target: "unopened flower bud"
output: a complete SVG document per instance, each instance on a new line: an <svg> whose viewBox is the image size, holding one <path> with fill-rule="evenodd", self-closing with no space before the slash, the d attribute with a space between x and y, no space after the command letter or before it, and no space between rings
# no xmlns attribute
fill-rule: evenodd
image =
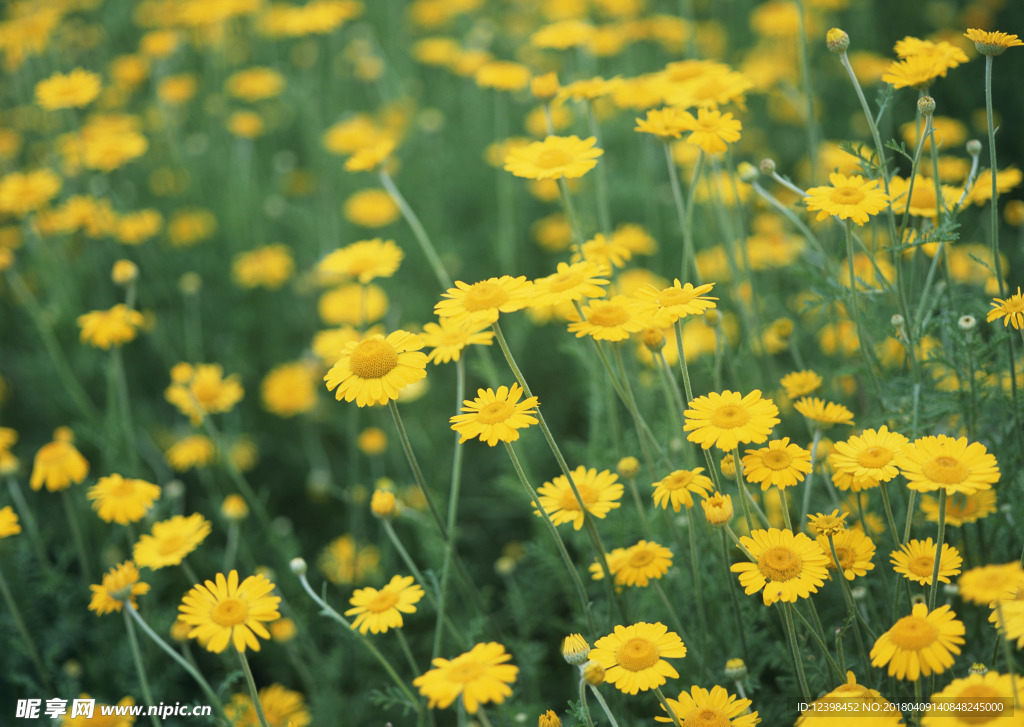
<svg viewBox="0 0 1024 727"><path fill-rule="evenodd" d="M917 100L917 106L920 113L925 117L930 116L934 113L936 106L934 98L930 96L923 96Z"/></svg>
<svg viewBox="0 0 1024 727"><path fill-rule="evenodd" d="M897 313L892 316L890 320L890 324L896 329L899 330L903 328L905 321L902 315Z"/></svg>
<svg viewBox="0 0 1024 727"><path fill-rule="evenodd" d="M982 149L982 145L980 141L976 139L970 139L966 144L966 149L969 155L973 157L980 155Z"/></svg>
<svg viewBox="0 0 1024 727"><path fill-rule="evenodd" d="M724 672L726 677L732 680L741 680L747 677L748 671L743 659L737 658L727 660Z"/></svg>
<svg viewBox="0 0 1024 727"><path fill-rule="evenodd" d="M304 558L297 557L290 560L289 567L293 573L298 576L304 576L308 570L308 565Z"/></svg>
<svg viewBox="0 0 1024 727"><path fill-rule="evenodd" d="M976 319L971 315L964 315L959 318L958 323L960 330L967 332L973 331L976 326Z"/></svg>
<svg viewBox="0 0 1024 727"><path fill-rule="evenodd" d="M770 158L766 158L761 160L759 167L761 172L766 175L772 175L776 170L776 166L774 161Z"/></svg>
<svg viewBox="0 0 1024 727"><path fill-rule="evenodd" d="M586 640L579 634L575 633L564 637L562 648L562 654L567 663L577 666L584 665L587 661L587 657L590 651L590 647Z"/></svg>
<svg viewBox="0 0 1024 727"><path fill-rule="evenodd" d="M705 325L714 328L720 324L722 316L719 310L715 309L708 309L703 313Z"/></svg>
<svg viewBox="0 0 1024 727"><path fill-rule="evenodd" d="M629 478L635 477L639 471L640 467L639 461L636 457L629 456L621 458L617 464L616 471L620 477Z"/></svg>
<svg viewBox="0 0 1024 727"><path fill-rule="evenodd" d="M662 329L655 327L644 328L641 334L641 338L644 345L650 352L657 352L664 348L666 342L666 338Z"/></svg>
<svg viewBox="0 0 1024 727"><path fill-rule="evenodd" d="M736 467L732 453L724 455L720 462L720 469L723 475L727 477L733 477L736 471Z"/></svg>
<svg viewBox="0 0 1024 727"><path fill-rule="evenodd" d="M127 285L137 279L139 270L136 264L129 260L125 259L120 259L114 263L111 274L111 278L114 283L122 286Z"/></svg>
<svg viewBox="0 0 1024 727"><path fill-rule="evenodd" d="M379 489L374 491L371 500L370 507L374 516L383 519L392 519L396 513L396 500L395 495L392 491Z"/></svg>
<svg viewBox="0 0 1024 727"><path fill-rule="evenodd" d="M720 493L716 493L700 501L704 512L707 522L714 527L721 527L728 524L732 519L734 512L731 496Z"/></svg>
<svg viewBox="0 0 1024 727"><path fill-rule="evenodd" d="M968 672L970 674L975 674L983 676L989 671L985 665L981 663L974 663L969 667Z"/></svg>
<svg viewBox="0 0 1024 727"><path fill-rule="evenodd" d="M737 172L741 181L748 183L755 181L760 175L758 168L748 162L741 162L737 167Z"/></svg>
<svg viewBox="0 0 1024 727"><path fill-rule="evenodd" d="M203 283L198 273L192 272L185 272L179 280L179 288L182 293L186 295L193 295L199 292Z"/></svg>
<svg viewBox="0 0 1024 727"><path fill-rule="evenodd" d="M598 686L604 682L605 676L605 669L599 662L589 661L582 667L582 674L585 681L592 686Z"/></svg>
<svg viewBox="0 0 1024 727"><path fill-rule="evenodd" d="M843 53L847 50L850 44L850 39L848 34L840 28L831 28L826 35L826 44L830 52L838 54Z"/></svg>
<svg viewBox="0 0 1024 727"><path fill-rule="evenodd" d="M538 722L538 727L561 727L561 721L557 714L552 710L548 710L544 714L540 715Z"/></svg>

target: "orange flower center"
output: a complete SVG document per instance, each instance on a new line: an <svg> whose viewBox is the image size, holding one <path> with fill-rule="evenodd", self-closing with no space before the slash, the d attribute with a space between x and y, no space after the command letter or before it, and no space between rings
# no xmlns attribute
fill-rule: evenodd
<svg viewBox="0 0 1024 727"><path fill-rule="evenodd" d="M548 148L541 152L536 159L536 165L544 169L554 169L567 166L573 159L572 155L566 151L558 148Z"/></svg>
<svg viewBox="0 0 1024 727"><path fill-rule="evenodd" d="M880 446L871 446L858 454L857 461L862 467L869 468L877 468L885 466L891 462L893 455L888 448Z"/></svg>
<svg viewBox="0 0 1024 727"><path fill-rule="evenodd" d="M768 468L777 471L786 469L791 465L793 458L785 449L771 449L762 456L762 463Z"/></svg>
<svg viewBox="0 0 1024 727"><path fill-rule="evenodd" d="M497 308L508 300L508 292L499 283L491 281L484 281L475 284L467 291L463 303L464 308L468 311L473 312Z"/></svg>
<svg viewBox="0 0 1024 727"><path fill-rule="evenodd" d="M480 424L495 424L507 421L512 415L514 411L513 405L505 401L496 401L487 404L480 409L477 414L477 419Z"/></svg>
<svg viewBox="0 0 1024 727"><path fill-rule="evenodd" d="M969 477L969 470L961 461L953 457L945 456L939 456L922 465L922 473L931 481L944 485L952 485L961 483Z"/></svg>
<svg viewBox="0 0 1024 727"><path fill-rule="evenodd" d="M236 598L228 598L218 603L211 613L211 619L218 625L224 627L230 627L239 625L244 623L248 616L248 608L247 604Z"/></svg>
<svg viewBox="0 0 1024 727"><path fill-rule="evenodd" d="M839 187L832 191L830 196L833 203L844 205L857 205L865 198L865 194L859 189L851 187Z"/></svg>
<svg viewBox="0 0 1024 727"><path fill-rule="evenodd" d="M479 662L473 661L465 661L452 664L447 671L447 678L451 681L466 683L472 682L480 678L484 672L484 667Z"/></svg>
<svg viewBox="0 0 1024 727"><path fill-rule="evenodd" d="M728 717L720 711L711 707L704 707L696 710L687 715L681 722L682 727L729 727L732 723Z"/></svg>
<svg viewBox="0 0 1024 727"><path fill-rule="evenodd" d="M910 560L907 567L914 575L926 578L930 581L934 570L934 555L920 555Z"/></svg>
<svg viewBox="0 0 1024 727"><path fill-rule="evenodd" d="M646 566L653 562L655 555L650 549L638 549L632 553L628 561L630 566L636 568L641 568Z"/></svg>
<svg viewBox="0 0 1024 727"><path fill-rule="evenodd" d="M367 610L379 614L393 607L398 601L398 595L392 591L384 590L380 590L366 606Z"/></svg>
<svg viewBox="0 0 1024 727"><path fill-rule="evenodd" d="M589 316L589 322L596 326L612 328L621 325L630 319L629 313L623 306L609 303L592 309Z"/></svg>
<svg viewBox="0 0 1024 727"><path fill-rule="evenodd" d="M381 339L369 339L358 344L350 355L349 366L353 374L363 379L381 379L398 365L398 353L393 346Z"/></svg>
<svg viewBox="0 0 1024 727"><path fill-rule="evenodd" d="M616 660L619 666L629 671L638 672L648 669L656 665L661 657L656 645L647 639L639 638L632 638L621 646L616 653Z"/></svg>
<svg viewBox="0 0 1024 727"><path fill-rule="evenodd" d="M785 546L776 546L767 550L759 557L757 565L763 577L772 581L787 581L799 575L802 567L802 560L800 556Z"/></svg>
<svg viewBox="0 0 1024 727"><path fill-rule="evenodd" d="M711 422L716 428L723 429L730 429L742 427L750 421L750 413L742 406L735 404L726 404L718 407L713 413L711 417Z"/></svg>
<svg viewBox="0 0 1024 727"><path fill-rule="evenodd" d="M906 651L916 651L926 648L935 642L938 636L938 630L924 618L912 615L901 618L888 633L890 640L900 649Z"/></svg>

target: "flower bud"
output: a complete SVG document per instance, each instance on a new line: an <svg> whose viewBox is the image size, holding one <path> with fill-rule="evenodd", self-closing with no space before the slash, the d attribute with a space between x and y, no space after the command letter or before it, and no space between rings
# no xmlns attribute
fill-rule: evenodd
<svg viewBox="0 0 1024 727"><path fill-rule="evenodd" d="M829 51L836 54L845 53L850 44L850 39L848 34L840 28L831 28L826 35L826 44Z"/></svg>
<svg viewBox="0 0 1024 727"><path fill-rule="evenodd" d="M640 463L636 457L628 456L619 460L616 470L620 477L629 478L633 478L638 474L640 467Z"/></svg>
<svg viewBox="0 0 1024 727"><path fill-rule="evenodd" d="M935 100L930 96L923 96L917 100L917 108L922 115L926 117L930 116L934 113L936 106Z"/></svg>
<svg viewBox="0 0 1024 727"><path fill-rule="evenodd" d="M308 568L307 562L302 557L297 557L290 560L289 566L292 572L299 577L306 575Z"/></svg>
<svg viewBox="0 0 1024 727"><path fill-rule="evenodd" d="M661 328L654 327L644 328L641 334L641 338L644 345L648 350L655 353L662 350L666 343L666 336Z"/></svg>
<svg viewBox="0 0 1024 727"><path fill-rule="evenodd" d="M396 513L396 499L394 493L390 491L378 489L374 491L371 500L370 507L374 516L381 519L392 519Z"/></svg>
<svg viewBox="0 0 1024 727"><path fill-rule="evenodd" d="M973 331L976 326L976 320L974 316L970 315L964 315L959 318L958 325L961 331L968 332Z"/></svg>
<svg viewBox="0 0 1024 727"><path fill-rule="evenodd" d="M562 648L562 654L567 663L577 666L584 665L587 661L587 657L590 651L590 647L586 640L579 634L575 633L564 637Z"/></svg>
<svg viewBox="0 0 1024 727"><path fill-rule="evenodd" d="M974 663L969 667L968 672L970 674L975 674L983 676L989 671L985 665L981 663Z"/></svg>
<svg viewBox="0 0 1024 727"><path fill-rule="evenodd" d="M904 326L905 321L902 315L897 313L892 316L890 320L890 324L897 330L901 330Z"/></svg>
<svg viewBox="0 0 1024 727"><path fill-rule="evenodd" d="M138 276L139 270L136 264L129 260L125 259L120 259L114 263L111 274L111 278L114 283L118 285L124 286L136 280Z"/></svg>
<svg viewBox="0 0 1024 727"><path fill-rule="evenodd" d="M724 671L726 678L733 680L741 680L747 677L748 671L743 659L737 658L727 660Z"/></svg>
<svg viewBox="0 0 1024 727"><path fill-rule="evenodd" d="M720 462L720 469L723 475L730 478L735 476L736 470L736 466L733 455L730 453L724 456Z"/></svg>
<svg viewBox="0 0 1024 727"><path fill-rule="evenodd" d="M759 167L761 172L766 175L770 175L774 174L776 170L776 166L774 160L766 158L761 160Z"/></svg>
<svg viewBox="0 0 1024 727"><path fill-rule="evenodd" d="M231 494L224 498L221 507L221 513L227 520L237 522L245 519L249 513L248 505L242 496L237 494Z"/></svg>
<svg viewBox="0 0 1024 727"><path fill-rule="evenodd" d="M737 167L737 172L741 181L748 183L755 181L760 176L760 172L758 168L748 162L741 162Z"/></svg>
<svg viewBox="0 0 1024 727"><path fill-rule="evenodd" d="M605 676L605 669L599 662L589 661L582 667L582 675L584 680L591 686L598 686L604 682Z"/></svg>
<svg viewBox="0 0 1024 727"><path fill-rule="evenodd" d="M980 141L976 139L970 139L966 144L966 150L970 156L975 157L980 155L982 149L982 145Z"/></svg>

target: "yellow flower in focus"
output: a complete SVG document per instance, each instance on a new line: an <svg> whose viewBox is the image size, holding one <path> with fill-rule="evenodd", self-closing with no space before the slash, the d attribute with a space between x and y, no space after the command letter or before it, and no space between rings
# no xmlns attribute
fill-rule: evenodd
<svg viewBox="0 0 1024 727"><path fill-rule="evenodd" d="M361 407L386 404L396 399L402 390L426 376L427 356L419 351L423 346L422 339L417 335L397 329L386 337L378 334L357 342L353 341L346 345L338 359L324 377L328 390L335 391L336 400L354 401Z"/></svg>
<svg viewBox="0 0 1024 727"><path fill-rule="evenodd" d="M975 44L976 50L980 53L987 56L996 56L1001 55L1009 48L1024 45L1024 41L1020 40L1016 34L1009 34L999 31L987 31L974 28L967 30L963 35Z"/></svg>
<svg viewBox="0 0 1024 727"><path fill-rule="evenodd" d="M1005 299L994 298L991 302L992 309L987 313L986 322L992 322L1002 318L1004 327L1012 327L1018 330L1024 330L1024 296L1019 285L1016 292Z"/></svg>
<svg viewBox="0 0 1024 727"><path fill-rule="evenodd" d="M825 401L816 397L804 397L794 402L794 408L801 414L819 427L826 428L836 424L843 424L852 425L853 414L843 405Z"/></svg>
<svg viewBox="0 0 1024 727"><path fill-rule="evenodd" d="M101 478L87 493L87 498L93 502L93 507L100 518L106 522L114 522L124 525L141 520L160 496L161 488L144 480L127 478L115 473Z"/></svg>
<svg viewBox="0 0 1024 727"><path fill-rule="evenodd" d="M740 574L739 581L748 596L763 589L763 601L766 606L779 601L794 603L800 598L807 598L825 583L828 561L818 544L802 533L772 528L752 531L750 536L741 536L739 540L754 558L755 562L744 562L733 564L729 570Z"/></svg>
<svg viewBox="0 0 1024 727"><path fill-rule="evenodd" d="M596 166L598 157L604 154L603 150L595 147L596 138L592 137L582 140L575 135L567 137L549 136L543 141L536 142L510 150L505 160L504 169L519 177L531 179L549 179L576 178L581 177Z"/></svg>
<svg viewBox="0 0 1024 727"><path fill-rule="evenodd" d="M753 727L760 722L757 711L750 711L751 700L737 698L722 687L717 685L710 690L697 686L692 686L689 692L681 691L676 699L666 698L666 703L680 723L688 727L695 725L721 727ZM673 718L660 716L653 718L658 722L668 723L673 722Z"/></svg>
<svg viewBox="0 0 1024 727"><path fill-rule="evenodd" d="M476 436L490 446L495 446L499 441L508 443L519 439L519 429L525 428L537 423L536 411L539 401L535 396L519 401L523 394L522 388L517 383L509 387L501 386L495 391L491 389L478 389L477 398L473 400L464 400L462 408L464 413L450 417L451 428L461 435L460 444Z"/></svg>
<svg viewBox="0 0 1024 727"><path fill-rule="evenodd" d="M421 586L415 584L412 576L395 576L381 589L369 587L355 590L350 600L351 608L345 611L345 616L356 616L352 623L351 627L363 634L369 632L375 634L385 633L392 628L401 628L403 624L402 613L411 614L416 612L415 604L425 595Z"/></svg>
<svg viewBox="0 0 1024 727"><path fill-rule="evenodd" d="M745 396L728 390L721 393L714 392L695 398L684 413L685 420L684 431L689 432L687 439L706 449L714 446L729 453L741 443L759 443L765 441L775 425L779 423L778 409L771 399L763 398L759 390L754 390Z"/></svg>
<svg viewBox="0 0 1024 727"><path fill-rule="evenodd" d="M866 180L857 174L849 176L837 173L829 174L830 186L821 186L808 189L804 200L809 211L818 211L817 220L823 220L830 216L838 216L841 220L849 219L858 225L864 225L870 217L885 209L889 199L876 180Z"/></svg>
<svg viewBox="0 0 1024 727"><path fill-rule="evenodd" d="M848 513L839 514L838 509L834 509L830 514L820 513L813 515L808 515L809 526L817 535L827 537L830 535L834 536L846 530L845 519Z"/></svg>
<svg viewBox="0 0 1024 727"><path fill-rule="evenodd" d="M172 404L183 414L189 417L193 426L198 426L205 415L230 411L245 395L237 373L224 377L222 365L216 364L195 364L179 363L172 370L172 383L165 391L165 399Z"/></svg>
<svg viewBox="0 0 1024 727"><path fill-rule="evenodd" d="M925 540L912 539L897 550L891 552L890 559L895 572L910 580L929 587L933 581L936 550L936 544L930 537ZM958 551L947 543L943 543L938 574L938 580L943 583L950 583L950 576L959 575L962 559Z"/></svg>
<svg viewBox="0 0 1024 727"><path fill-rule="evenodd" d="M778 440L768 441L768 447L756 450L745 450L745 455L742 459L744 477L749 481L760 483L761 489L766 492L772 485L781 489L794 486L804 480L806 475L811 471L810 452L796 444L790 442L788 436Z"/></svg>
<svg viewBox="0 0 1024 727"><path fill-rule="evenodd" d="M956 619L956 615L947 605L943 605L930 612L925 604L915 604L911 614L902 618L891 628L877 639L870 652L872 666L881 668L888 665L888 675L901 680L917 681L920 677L943 673L954 663L954 655L961 653L960 647L964 642L965 626Z"/></svg>
<svg viewBox="0 0 1024 727"><path fill-rule="evenodd" d="M179 618L192 627L188 637L198 640L209 652L222 653L231 643L238 652L244 652L248 647L255 651L261 650L258 638L269 639L270 635L263 624L280 618L278 607L280 597L269 595L276 587L262 575L251 575L240 583L237 571L232 569L228 574L217 573L214 581L207 580L202 584L196 584L183 598L178 608Z"/></svg>
<svg viewBox="0 0 1024 727"><path fill-rule="evenodd" d="M626 548L614 572L615 585L646 587L651 579L660 579L671 567L673 555L670 549L652 541L641 540L633 546Z"/></svg>
<svg viewBox="0 0 1024 727"><path fill-rule="evenodd" d="M532 285L524 276L514 277L505 275L498 278L492 278L469 285L461 281L456 281L456 287L448 289L442 296L442 300L435 305L434 312L440 318L453 318L455 322L464 322L470 324L489 324L498 320L500 313L517 311L527 306L532 296Z"/></svg>
<svg viewBox="0 0 1024 727"><path fill-rule="evenodd" d="M53 110L73 108L81 108L89 104L98 97L101 89L101 77L97 74L81 68L77 68L66 74L56 73L48 78L38 82L35 88L35 98L38 105L47 110Z"/></svg>
<svg viewBox="0 0 1024 727"><path fill-rule="evenodd" d="M633 131L655 135L664 141L672 138L679 139L684 131L690 130L693 119L692 115L685 111L674 107L668 107L660 109L652 109L647 111L645 118L635 118L636 124Z"/></svg>
<svg viewBox="0 0 1024 727"><path fill-rule="evenodd" d="M90 585L92 597L88 608L98 615L103 615L113 612L120 612L124 601L129 601L133 607L137 609L136 596L143 595L151 589L148 583L139 583L139 571L131 560L122 563L112 568L103 576L101 584L97 585Z"/></svg>
<svg viewBox="0 0 1024 727"><path fill-rule="evenodd" d="M871 539L859 528L841 530L833 536L832 540L844 577L848 580L852 580L856 577L865 575L868 570L874 570L872 559L876 551L876 547ZM820 535L815 539L828 560L827 567L829 571L835 571L837 567L827 535Z"/></svg>
<svg viewBox="0 0 1024 727"><path fill-rule="evenodd" d="M144 324L145 319L142 313L119 303L108 310L91 311L78 317L77 322L81 330L80 338L82 342L95 347L108 350L112 347L118 347L133 340L137 334L137 329Z"/></svg>
<svg viewBox="0 0 1024 727"><path fill-rule="evenodd" d="M54 440L40 448L35 456L29 486L34 490L39 490L45 485L47 490L53 492L63 490L74 484L82 482L88 474L89 464L73 444L73 434L65 427L60 427L54 433Z"/></svg>
<svg viewBox="0 0 1024 727"><path fill-rule="evenodd" d="M723 526L729 523L733 517L734 511L730 495L720 493L716 492L702 500L701 503L706 519L710 525L717 527Z"/></svg>
<svg viewBox="0 0 1024 727"><path fill-rule="evenodd" d="M796 727L834 727L839 719L846 723L851 718L857 722L858 727L904 727L903 715L894 704L885 699L879 692L858 683L852 671L847 671L847 682L821 697L801 713L796 723Z"/></svg>
<svg viewBox="0 0 1024 727"><path fill-rule="evenodd" d="M622 295L616 295L607 300L601 299L592 300L582 307L582 319L577 311L572 313L568 330L576 334L577 339L589 335L595 340L620 341L628 339L630 334L642 331L650 321L643 318L640 311L642 304L636 300Z"/></svg>
<svg viewBox="0 0 1024 727"><path fill-rule="evenodd" d="M414 679L413 683L422 695L428 697L428 708L446 708L460 697L467 713L474 715L482 704L490 703L501 704L512 694L511 684L515 682L519 671L518 667L507 663L512 657L499 642L477 643L471 650L452 659L436 658L432 661L432 669Z"/></svg>
<svg viewBox="0 0 1024 727"><path fill-rule="evenodd" d="M846 442L836 442L832 452L828 456L828 463L833 471L847 474L854 478L870 477L881 482L887 482L899 474L896 464L897 458L908 444L907 438L896 432L890 432L884 425L877 430L868 429L858 436L851 436Z"/></svg>
<svg viewBox="0 0 1024 727"><path fill-rule="evenodd" d="M153 523L152 534L142 534L133 547L133 558L137 565L155 570L164 567L178 565L205 540L211 531L211 523L198 513L187 516L176 515L166 520Z"/></svg>
<svg viewBox="0 0 1024 727"><path fill-rule="evenodd" d="M652 316L655 326L665 328L681 318L693 315L699 315L710 309L717 308L716 298L705 295L713 289L714 283L703 284L695 287L691 283L681 284L677 278L673 285L659 290L653 284L643 287L634 293L634 297L642 303L638 307L642 315Z"/></svg>
<svg viewBox="0 0 1024 727"><path fill-rule="evenodd" d="M728 144L740 140L742 126L741 122L734 119L732 113L722 113L716 110L700 107L696 118L690 116L686 126L691 133L685 142L700 147L706 154L715 154L727 151Z"/></svg>
<svg viewBox="0 0 1024 727"><path fill-rule="evenodd" d="M691 470L676 470L658 482L651 484L655 490L652 497L656 505L666 510L671 506L675 512L680 512L681 506L685 505L687 509L693 507L693 495L698 493L703 499L707 497L714 488L712 481L706 476L702 475L704 468L697 467Z"/></svg>
<svg viewBox="0 0 1024 727"><path fill-rule="evenodd" d="M599 472L595 469L578 466L571 474L582 501L582 507L573 492L568 479L562 474L538 488L540 504L556 526L565 523L572 523L575 530L579 530L584 526L585 512L596 518L603 519L610 511L619 507L624 488L618 481L617 475L607 470Z"/></svg>
<svg viewBox="0 0 1024 727"><path fill-rule="evenodd" d="M624 693L633 694L659 687L666 682L666 678L678 678L678 673L666 659L686 657L687 650L679 636L660 623L639 622L628 626L617 625L612 633L597 640L589 654L589 659L601 665L605 671L605 680Z"/></svg>
<svg viewBox="0 0 1024 727"><path fill-rule="evenodd" d="M943 489L950 495L958 493L969 495L989 489L999 481L1000 473L995 457L980 443L969 443L965 437L955 439L945 435L921 437L903 449L895 463L907 481L907 487L918 492L930 492Z"/></svg>

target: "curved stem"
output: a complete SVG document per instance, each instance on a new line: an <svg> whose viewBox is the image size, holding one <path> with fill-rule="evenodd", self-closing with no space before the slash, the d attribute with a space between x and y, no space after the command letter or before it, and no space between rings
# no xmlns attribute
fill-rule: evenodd
<svg viewBox="0 0 1024 727"><path fill-rule="evenodd" d="M128 636L128 640L139 680L140 687L145 704L149 707L153 707L154 703L137 638L130 615L127 610L122 608L123 615ZM151 713L151 720L156 727L160 727L161 723L158 716Z"/></svg>
<svg viewBox="0 0 1024 727"><path fill-rule="evenodd" d="M259 696L251 670L246 656L244 651L238 649L237 653L246 679L255 711L261 727L269 727Z"/></svg>
<svg viewBox="0 0 1024 727"><path fill-rule="evenodd" d="M382 184L395 202L412 231L427 259L439 283L444 290L453 287L453 281L444 266L438 254L418 217L398 189L387 171L381 168L379 172L379 176Z"/></svg>
<svg viewBox="0 0 1024 727"><path fill-rule="evenodd" d="M428 488L424 475L414 452L395 400L389 400L388 405L397 429L400 441L413 474L414 479L424 497L432 517L441 535L442 539L447 541L449 536L447 528L442 520Z"/></svg>

